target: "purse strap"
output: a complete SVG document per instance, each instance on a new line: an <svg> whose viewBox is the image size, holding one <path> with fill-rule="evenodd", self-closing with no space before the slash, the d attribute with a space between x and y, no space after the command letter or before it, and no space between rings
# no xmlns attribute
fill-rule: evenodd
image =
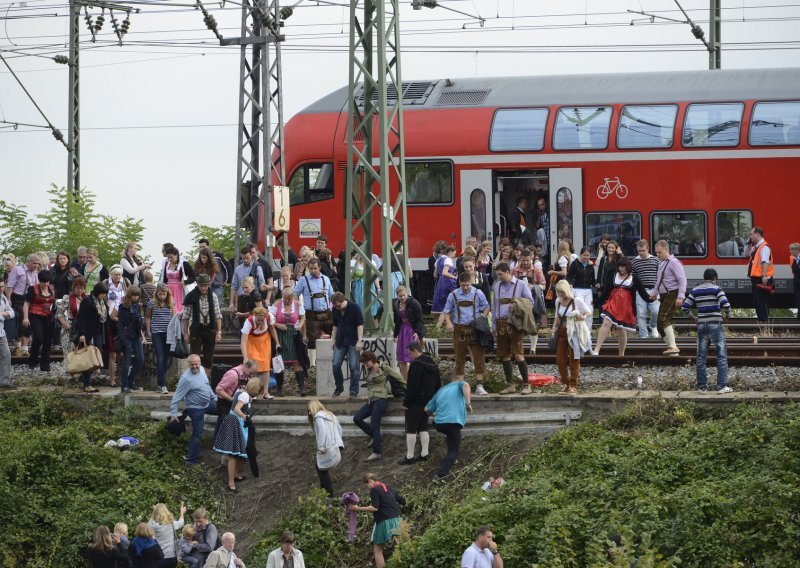
<svg viewBox="0 0 800 568"><path fill-rule="evenodd" d="M557 309L557 314L559 318L559 325L556 330L556 335L560 331L561 327L564 323L565 320L567 316L567 313L574 304L574 300L575 299L571 300L569 304L568 304L563 317L562 316L558 314L558 310Z"/></svg>

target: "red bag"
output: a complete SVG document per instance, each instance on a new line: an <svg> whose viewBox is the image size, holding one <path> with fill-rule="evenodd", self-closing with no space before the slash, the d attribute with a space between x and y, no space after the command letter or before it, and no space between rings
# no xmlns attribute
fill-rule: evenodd
<svg viewBox="0 0 800 568"><path fill-rule="evenodd" d="M529 373L528 377L528 381L530 385L537 387L551 385L556 383L556 377L549 375L545 375L534 373Z"/></svg>

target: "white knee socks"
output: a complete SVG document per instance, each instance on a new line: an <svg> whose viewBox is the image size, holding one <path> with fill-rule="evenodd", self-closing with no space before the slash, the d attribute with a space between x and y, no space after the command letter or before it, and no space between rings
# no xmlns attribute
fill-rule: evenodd
<svg viewBox="0 0 800 568"><path fill-rule="evenodd" d="M676 343L674 329L672 325L668 327L664 328L664 336L667 344L669 348L676 348Z"/></svg>
<svg viewBox="0 0 800 568"><path fill-rule="evenodd" d="M309 367L315 367L316 365L316 349L308 349L309 361Z"/></svg>
<svg viewBox="0 0 800 568"><path fill-rule="evenodd" d="M421 456L424 457L429 454L429 449L430 435L427 431L419 432L421 448Z"/></svg>
<svg viewBox="0 0 800 568"><path fill-rule="evenodd" d="M415 454L416 438L416 434L406 434L407 454L407 459L413 459Z"/></svg>

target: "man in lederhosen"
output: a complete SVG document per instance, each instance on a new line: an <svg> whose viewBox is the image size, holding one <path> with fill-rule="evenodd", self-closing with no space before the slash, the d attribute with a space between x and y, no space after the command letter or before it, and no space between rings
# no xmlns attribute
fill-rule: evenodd
<svg viewBox="0 0 800 568"><path fill-rule="evenodd" d="M332 330L331 304L330 299L335 292L328 277L321 274L319 260L314 257L308 261L308 267L309 274L299 278L294 290L295 295L302 298L306 314L306 328L310 367L316 367L316 341L325 333L330 334Z"/></svg>
<svg viewBox="0 0 800 568"><path fill-rule="evenodd" d="M463 380L465 373L465 365L467 350L471 355L477 385L476 389L482 389L483 377L485 370L485 356L484 349L478 340L473 325L476 315L481 313L488 317L489 313L489 304L483 292L473 287L471 281L471 275L462 272L459 276L459 287L449 294L443 312L448 332L453 333L453 344L455 356L455 370L458 380Z"/></svg>
<svg viewBox="0 0 800 568"><path fill-rule="evenodd" d="M528 368L525 360L523 343L524 337L523 331L515 328L509 321L510 311L510 306L515 298L524 298L533 303L532 295L529 287L524 280L519 280L512 275L508 263L499 263L495 268L497 279L493 287L494 296L492 309L493 319L493 329L495 333L497 357L501 359L504 373L508 386L499 394L513 394L517 391L513 382L512 355L515 361L521 377L522 387L520 394L531 394L531 389L528 383ZM476 389L476 394L486 394L485 390L481 392Z"/></svg>

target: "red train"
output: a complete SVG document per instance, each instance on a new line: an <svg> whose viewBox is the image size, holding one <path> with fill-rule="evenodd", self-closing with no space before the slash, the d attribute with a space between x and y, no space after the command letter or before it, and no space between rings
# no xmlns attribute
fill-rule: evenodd
<svg viewBox="0 0 800 568"><path fill-rule="evenodd" d="M410 259L414 270L425 270L433 242L442 239L458 244L471 235L495 240L507 231L507 214L514 209L516 196L527 195L531 204L545 197L551 221L549 248L554 257L558 239L569 238L576 247L596 244L603 232L620 241L626 254L635 254L635 240L666 238L686 266L689 279L697 282L708 265L717 268L722 284L740 305L748 305L750 287L743 250L751 226L762 226L776 259L776 303L790 303L789 243L800 240L796 200L800 194L800 68L456 79L445 79L404 83L405 138ZM285 127L285 161L292 198L292 228L289 239L294 248L313 243L316 230L326 234L334 252L344 247L345 173L347 150L347 88L330 93L292 118Z"/></svg>

